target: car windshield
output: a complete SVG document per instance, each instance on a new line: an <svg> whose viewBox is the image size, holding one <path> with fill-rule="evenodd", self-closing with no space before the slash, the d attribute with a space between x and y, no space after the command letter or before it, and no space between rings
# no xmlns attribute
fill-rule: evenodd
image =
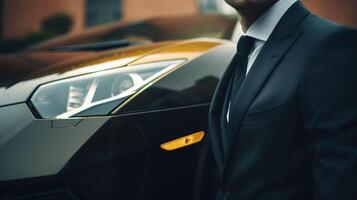
<svg viewBox="0 0 357 200"><path fill-rule="evenodd" d="M99 27L97 27L79 34L65 36L49 40L31 48L34 49L49 49L63 46L89 44L90 43L98 43L119 40L126 40L132 42L155 42L169 40L177 40L201 37L231 39L232 34L236 21L236 17L228 15L199 15L195 16L170 17L153 19L128 23L114 24L106 25Z"/></svg>

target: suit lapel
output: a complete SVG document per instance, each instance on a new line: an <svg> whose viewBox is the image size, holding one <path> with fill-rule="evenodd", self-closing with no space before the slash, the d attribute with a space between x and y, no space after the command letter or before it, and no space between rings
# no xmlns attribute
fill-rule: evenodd
<svg viewBox="0 0 357 200"><path fill-rule="evenodd" d="M220 124L220 120L226 93L228 87L229 81L235 69L236 63L236 56L234 56L228 67L224 73L219 83L213 96L210 109L209 120L209 132L211 140L210 141L214 155L216 159L218 167L222 175L223 169L223 163L224 159L223 148L223 144L221 134Z"/></svg>
<svg viewBox="0 0 357 200"><path fill-rule="evenodd" d="M257 95L269 76L290 47L291 47L301 34L302 31L295 30L302 20L309 12L298 2L290 8L280 21L270 37L259 54L236 96L232 99L231 110L232 115L231 117L232 121L228 125L228 148L226 160L230 161L232 146L237 137L242 121L249 107ZM226 162L224 168L228 165ZM224 169L224 172L229 171Z"/></svg>

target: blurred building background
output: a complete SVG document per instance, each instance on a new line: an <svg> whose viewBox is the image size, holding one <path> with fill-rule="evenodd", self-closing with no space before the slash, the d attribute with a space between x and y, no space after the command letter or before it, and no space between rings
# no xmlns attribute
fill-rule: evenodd
<svg viewBox="0 0 357 200"><path fill-rule="evenodd" d="M119 21L131 21L149 18L176 15L190 15L200 13L235 13L232 9L224 3L224 0L0 0L0 40L13 40L30 36L36 38L46 37L55 34L67 32L74 33L96 25ZM321 16L338 22L357 27L357 4L356 0L302 0L306 6ZM64 28L60 30L55 29L60 25Z"/></svg>

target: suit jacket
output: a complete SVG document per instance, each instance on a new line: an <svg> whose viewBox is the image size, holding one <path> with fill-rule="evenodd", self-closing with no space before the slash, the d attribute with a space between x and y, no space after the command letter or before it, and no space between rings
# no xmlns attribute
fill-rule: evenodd
<svg viewBox="0 0 357 200"><path fill-rule="evenodd" d="M211 148L215 163L215 177L211 182L215 186L209 190L214 191L216 200L265 200L270 199L274 200L345 199L357 199L357 37L356 30L326 21L312 14L298 1L283 16L262 49L236 96L232 99L230 121L226 133L221 133L220 122L223 104L229 80L235 67L235 57L224 74L215 92L211 106L209 118L209 133ZM222 143L222 134L227 134L228 142ZM227 152L222 151L227 147Z"/></svg>

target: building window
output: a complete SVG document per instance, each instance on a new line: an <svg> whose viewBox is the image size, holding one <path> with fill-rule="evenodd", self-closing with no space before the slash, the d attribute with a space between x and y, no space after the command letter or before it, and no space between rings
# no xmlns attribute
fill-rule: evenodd
<svg viewBox="0 0 357 200"><path fill-rule="evenodd" d="M231 14L235 13L234 9L229 6L224 0L198 0L201 12L206 13L218 13L227 14Z"/></svg>
<svg viewBox="0 0 357 200"><path fill-rule="evenodd" d="M2 40L3 32L3 22L4 18L3 13L3 0L0 0L0 41Z"/></svg>
<svg viewBox="0 0 357 200"><path fill-rule="evenodd" d="M120 20L122 16L122 1L120 0L87 0L86 15L86 27L102 24Z"/></svg>
<svg viewBox="0 0 357 200"><path fill-rule="evenodd" d="M211 12L215 13L218 12L218 8L217 1L215 0L199 0L199 2L200 8L203 13L213 13Z"/></svg>

